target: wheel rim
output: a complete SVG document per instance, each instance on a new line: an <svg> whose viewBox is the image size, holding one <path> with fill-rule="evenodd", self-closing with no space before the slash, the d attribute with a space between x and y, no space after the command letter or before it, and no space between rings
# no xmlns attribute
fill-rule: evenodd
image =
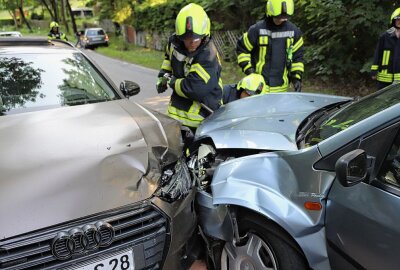
<svg viewBox="0 0 400 270"><path fill-rule="evenodd" d="M272 269L277 270L277 261L272 251L268 245L259 237L251 233L247 233L247 242L243 245L234 245L236 244L231 242L225 244L221 257L221 270L268 270Z"/></svg>

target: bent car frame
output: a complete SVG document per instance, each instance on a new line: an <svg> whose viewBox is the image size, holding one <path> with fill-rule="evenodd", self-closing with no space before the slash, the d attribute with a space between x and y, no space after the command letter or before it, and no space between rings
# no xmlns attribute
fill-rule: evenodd
<svg viewBox="0 0 400 270"><path fill-rule="evenodd" d="M400 230L397 225L400 221L400 85L393 85L361 99L305 93L280 93L248 98L230 103L222 107L203 122L196 132L195 141L190 149L191 157L188 165L200 184L201 189L197 196L197 206L200 224L206 238L209 255L218 269L398 269Z"/></svg>
<svg viewBox="0 0 400 270"><path fill-rule="evenodd" d="M180 269L184 251L196 225L196 217L193 207L194 192L185 162L181 162L182 146L180 134L180 123L134 102L129 97L138 93L140 89L136 82L124 81L118 90L104 73L86 56L67 42L19 38L0 40L0 148L2 153L0 160L0 270L29 269Z"/></svg>

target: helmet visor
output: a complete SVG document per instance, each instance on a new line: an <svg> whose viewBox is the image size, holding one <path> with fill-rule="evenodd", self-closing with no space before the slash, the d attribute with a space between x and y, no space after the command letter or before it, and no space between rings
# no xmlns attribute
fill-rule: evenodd
<svg viewBox="0 0 400 270"><path fill-rule="evenodd" d="M273 16L273 18L281 19L286 20L289 18L289 15L285 14L281 14L277 16Z"/></svg>
<svg viewBox="0 0 400 270"><path fill-rule="evenodd" d="M257 95L261 93L263 88L263 83L260 83L257 89L253 90L248 89L244 88L243 88L238 89L244 91L250 96Z"/></svg>
<svg viewBox="0 0 400 270"><path fill-rule="evenodd" d="M197 41L203 38L204 36L205 35L200 35L195 33L191 31L185 31L187 32L183 34L178 36L179 39L183 41L185 40L192 39L193 41Z"/></svg>

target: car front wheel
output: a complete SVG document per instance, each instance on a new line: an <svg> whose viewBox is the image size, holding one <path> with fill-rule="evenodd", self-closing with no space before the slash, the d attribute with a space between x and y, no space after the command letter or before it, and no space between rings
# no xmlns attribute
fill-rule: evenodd
<svg viewBox="0 0 400 270"><path fill-rule="evenodd" d="M240 243L230 242L225 243L221 256L221 270L238 270L243 269L256 270L273 269L278 270L308 269L307 263L301 251L291 238L280 228L276 224L269 222L255 214L246 214L245 216L239 217L238 224L241 239Z"/></svg>

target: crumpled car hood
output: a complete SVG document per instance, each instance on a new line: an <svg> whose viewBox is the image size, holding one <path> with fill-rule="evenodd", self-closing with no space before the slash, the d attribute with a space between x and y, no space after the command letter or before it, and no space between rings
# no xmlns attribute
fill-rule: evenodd
<svg viewBox="0 0 400 270"><path fill-rule="evenodd" d="M314 111L334 103L350 100L350 98L337 96L302 93L279 93L256 96L235 101L223 106L206 119L196 131L196 140L203 136L212 138L216 148L258 149L265 150L297 150L297 146L295 140L296 131L303 120Z"/></svg>
<svg viewBox="0 0 400 270"><path fill-rule="evenodd" d="M160 161L173 162L173 157L177 159L182 147L179 142L180 131L178 122L166 117L157 118L148 110L128 100L122 100L25 113L0 117L0 148L2 153L0 160L0 214L0 239L6 238L119 207L149 198L157 188L160 174Z"/></svg>

